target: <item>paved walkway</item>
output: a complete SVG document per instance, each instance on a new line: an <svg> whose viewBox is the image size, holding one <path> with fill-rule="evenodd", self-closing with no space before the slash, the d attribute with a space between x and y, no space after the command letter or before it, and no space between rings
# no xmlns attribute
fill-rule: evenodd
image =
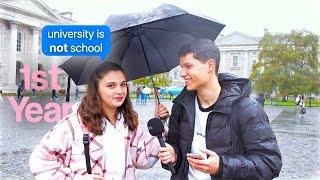
<svg viewBox="0 0 320 180"><path fill-rule="evenodd" d="M269 118L270 123L271 122L275 119L276 119L279 114L285 109L286 109L285 107L277 106L272 106L268 105L270 106L265 106L264 108Z"/></svg>

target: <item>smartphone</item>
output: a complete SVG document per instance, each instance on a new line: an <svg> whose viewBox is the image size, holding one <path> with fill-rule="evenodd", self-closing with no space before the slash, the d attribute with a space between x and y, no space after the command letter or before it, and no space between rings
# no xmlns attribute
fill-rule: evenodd
<svg viewBox="0 0 320 180"><path fill-rule="evenodd" d="M195 153L187 153L186 156L192 158L202 160L206 159L203 155Z"/></svg>

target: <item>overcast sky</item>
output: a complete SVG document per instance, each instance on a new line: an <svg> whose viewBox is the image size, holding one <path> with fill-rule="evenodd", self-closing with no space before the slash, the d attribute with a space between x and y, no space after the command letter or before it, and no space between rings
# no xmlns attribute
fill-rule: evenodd
<svg viewBox="0 0 320 180"><path fill-rule="evenodd" d="M170 3L176 5L185 10L203 14L226 24L225 28L222 32L222 34L228 34L234 31L239 31L252 36L263 36L264 28L267 28L269 32L281 32L286 33L293 29L298 30L304 29L320 35L320 0L222 0L166 0L85 0L41 0L44 2L50 7L59 11L69 11L73 12L73 19L77 20L79 24L102 24L110 14L120 14L132 12L137 12L149 10L163 3Z"/></svg>

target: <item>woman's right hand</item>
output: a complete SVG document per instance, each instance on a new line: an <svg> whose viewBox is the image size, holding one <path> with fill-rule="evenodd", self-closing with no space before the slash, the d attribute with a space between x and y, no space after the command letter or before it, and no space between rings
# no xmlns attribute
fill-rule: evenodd
<svg viewBox="0 0 320 180"><path fill-rule="evenodd" d="M92 174L87 174L84 176L84 180L104 180L104 177L98 173L94 173Z"/></svg>
<svg viewBox="0 0 320 180"><path fill-rule="evenodd" d="M173 163L174 164L177 160L177 156L175 152L173 147L170 144L166 143L165 142L166 147L160 147L159 150L158 156L160 160L163 164Z"/></svg>

